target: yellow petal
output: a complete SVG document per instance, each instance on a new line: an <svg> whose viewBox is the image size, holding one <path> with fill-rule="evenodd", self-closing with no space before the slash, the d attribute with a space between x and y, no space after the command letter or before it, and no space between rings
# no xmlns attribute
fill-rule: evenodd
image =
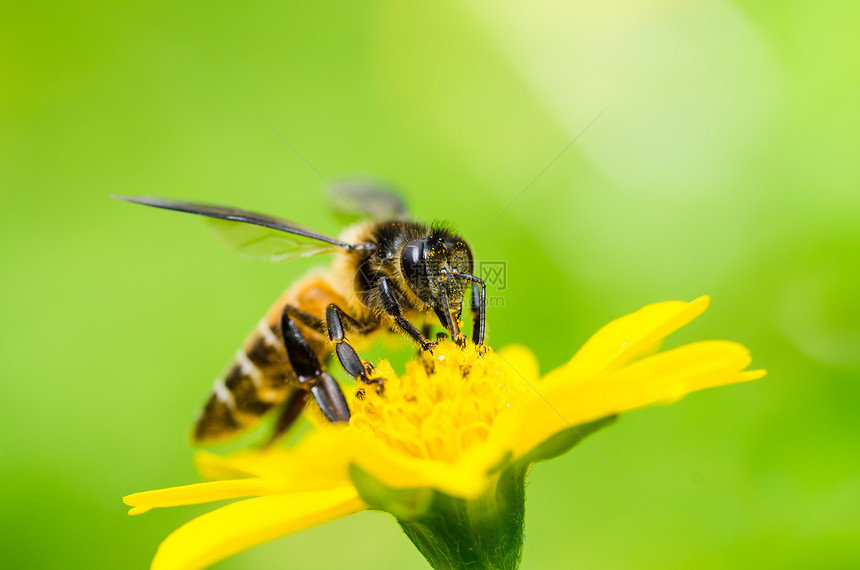
<svg viewBox="0 0 860 570"><path fill-rule="evenodd" d="M524 378L529 383L533 385L539 378L539 367L538 362L531 350L522 345L509 345L496 352L513 370Z"/></svg>
<svg viewBox="0 0 860 570"><path fill-rule="evenodd" d="M279 494L236 502L191 520L168 536L159 548L152 564L152 570L190 570L204 568L247 549L282 536L360 511L366 508L353 487L341 487L330 490Z"/></svg>
<svg viewBox="0 0 860 570"><path fill-rule="evenodd" d="M204 477L210 478L237 477L258 477L281 481L284 486L281 491L292 491L330 488L349 484L348 468L349 462L349 441L342 426L322 426L308 434L294 447L288 448L274 446L265 451L252 450L228 456L219 456L204 452L198 453L195 459L198 469Z"/></svg>
<svg viewBox="0 0 860 570"><path fill-rule="evenodd" d="M432 488L453 496L472 498L480 495L491 481L489 473L507 456L507 450L497 447L479 446L452 463L409 456L402 452L389 446L365 437L355 437L352 449L353 462L374 478L393 489L408 489L424 487Z"/></svg>
<svg viewBox="0 0 860 570"><path fill-rule="evenodd" d="M691 302L673 301L650 304L633 313L610 322L593 335L568 363L549 373L540 383L545 386L560 382L576 382L584 380L601 371L615 369L635 358L652 351L663 338L687 324L706 310L710 301L709 297L703 296Z"/></svg>
<svg viewBox="0 0 860 570"><path fill-rule="evenodd" d="M323 431L309 433L294 449L274 448L263 453L252 451L229 456L219 456L203 452L196 457L198 468L204 476L252 476L252 478L223 482L239 484L243 481L256 481L264 479L274 487L279 484L275 492L319 490L351 484L348 471L349 464L354 462L369 474L391 488L398 489L429 487L460 497L475 497L484 490L488 481L486 472L497 464L506 451L479 446L475 452L466 454L454 464L409 456L372 438L362 437L353 433ZM146 509L134 510L133 515L157 506L169 506L154 502L173 489L135 494L148 500ZM198 486L192 485L188 489L196 491Z"/></svg>
<svg viewBox="0 0 860 570"><path fill-rule="evenodd" d="M236 479L259 476L263 476L262 471L254 461L249 461L245 454L241 454L224 456L204 451L198 451L194 456L194 464L199 474L205 479L211 480Z"/></svg>
<svg viewBox="0 0 860 570"><path fill-rule="evenodd" d="M729 341L703 341L690 344L654 355L615 372L608 382L623 390L624 397L619 398L617 403L620 411L659 401L673 401L690 392L721 385L751 380L759 378L765 374L764 370L743 371L751 362L750 352L743 346Z"/></svg>
<svg viewBox="0 0 860 570"><path fill-rule="evenodd" d="M750 362L749 351L741 345L727 341L705 341L684 346L648 357L622 369L599 374L587 380L571 383L557 382L549 387L539 383L540 394L529 398L516 410L496 422L491 440L498 445L507 440L516 459L560 431L601 418L646 405L674 401L688 393L709 387L746 381L761 377L765 371L743 371Z"/></svg>
<svg viewBox="0 0 860 570"><path fill-rule="evenodd" d="M267 480L259 478L250 478L208 482L137 493L132 494L122 498L126 505L133 507L129 512L130 515L142 514L153 508L196 504L228 499L269 494L281 491L276 481Z"/></svg>

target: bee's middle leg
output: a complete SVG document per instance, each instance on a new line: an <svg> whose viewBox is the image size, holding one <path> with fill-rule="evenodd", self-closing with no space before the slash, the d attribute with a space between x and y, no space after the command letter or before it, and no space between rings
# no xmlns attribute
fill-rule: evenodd
<svg viewBox="0 0 860 570"><path fill-rule="evenodd" d="M328 420L332 422L349 422L350 412L344 396L337 382L325 369L290 315L298 310L288 305L284 308L281 318L281 325L284 344L289 361L299 381L301 387L308 389L315 399Z"/></svg>
<svg viewBox="0 0 860 570"><path fill-rule="evenodd" d="M372 364L362 359L346 338L346 330L362 334L376 328L376 324L361 323L349 315L335 303L327 305L326 314L326 327L330 341L335 345L335 351L339 361L346 372L354 378L365 384L375 384L379 390L382 385L382 379L371 376L374 370Z"/></svg>

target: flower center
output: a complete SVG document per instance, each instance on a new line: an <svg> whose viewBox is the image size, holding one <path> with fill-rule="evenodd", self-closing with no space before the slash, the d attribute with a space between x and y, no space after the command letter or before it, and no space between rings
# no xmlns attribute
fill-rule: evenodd
<svg viewBox="0 0 860 570"><path fill-rule="evenodd" d="M439 344L432 354L422 353L422 358L408 362L405 375L398 376L387 361L382 361L376 371L384 380L384 391L380 395L371 387L365 388L363 398L356 399L349 427L364 436L378 438L388 445L415 457L453 462L465 451L486 441L493 423L498 416L508 410L528 389L524 383L501 358L489 349L483 355L471 344L461 348L448 341Z"/></svg>

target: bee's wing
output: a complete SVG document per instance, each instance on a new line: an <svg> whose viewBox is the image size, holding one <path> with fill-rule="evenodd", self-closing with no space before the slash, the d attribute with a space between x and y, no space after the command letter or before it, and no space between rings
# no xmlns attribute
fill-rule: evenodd
<svg viewBox="0 0 860 570"><path fill-rule="evenodd" d="M330 186L329 197L332 209L339 217L355 221L364 218L370 221L375 221L405 218L408 214L407 205L400 195L391 187L381 182L367 179L348 179L336 181Z"/></svg>
<svg viewBox="0 0 860 570"><path fill-rule="evenodd" d="M224 206L171 200L153 197L136 197L112 196L118 199L134 203L204 216L207 222L220 240L246 257L275 261L283 261L295 258L334 252L344 249L355 249L354 245L317 233L285 220L261 214Z"/></svg>
<svg viewBox="0 0 860 570"><path fill-rule="evenodd" d="M309 238L286 233L282 230L276 230L265 227L212 218L205 220L220 241L246 258L277 262L323 254L337 252L342 247Z"/></svg>

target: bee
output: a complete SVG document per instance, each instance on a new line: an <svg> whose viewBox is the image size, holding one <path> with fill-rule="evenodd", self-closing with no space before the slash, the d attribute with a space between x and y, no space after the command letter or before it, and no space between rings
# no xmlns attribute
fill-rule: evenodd
<svg viewBox="0 0 860 570"><path fill-rule="evenodd" d="M440 224L429 225L408 219L404 204L396 195L376 187L356 185L341 188L357 203L353 210L365 220L346 229L337 240L282 219L230 207L157 198L113 196L127 202L203 216L223 241L249 256L278 261L321 254L334 254L335 258L327 269L309 273L287 289L259 322L215 385L193 428L192 440L200 445L224 441L256 425L270 412L280 409L269 443L290 428L312 396L329 422L349 422L350 410L341 388L326 368L334 355L346 373L363 384L382 390L382 380L374 375L373 365L361 358L352 343L385 330L400 331L423 351L432 351L437 342L429 339L430 326L419 328L412 321L421 316L427 323L435 317L455 342L465 345L460 323L466 295L470 292L470 309L474 318L471 339L479 348L484 345L486 324L486 285L474 273L474 257L468 241Z"/></svg>

